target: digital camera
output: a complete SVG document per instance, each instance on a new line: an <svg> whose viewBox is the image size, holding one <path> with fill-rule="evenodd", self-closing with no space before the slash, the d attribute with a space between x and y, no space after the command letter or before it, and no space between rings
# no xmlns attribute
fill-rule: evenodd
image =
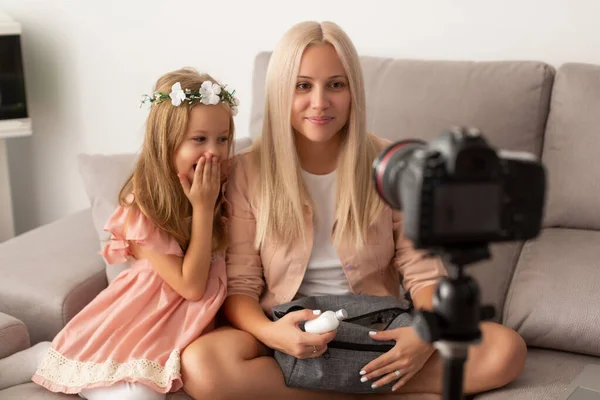
<svg viewBox="0 0 600 400"><path fill-rule="evenodd" d="M491 147L477 128L454 128L442 134L428 144L419 140L402 140L392 144L382 151L373 164L373 179L377 191L384 201L393 208L403 212L404 233L417 248L475 246L492 242L524 240L536 237L540 231L543 215L546 187L546 174L544 166L531 153L497 150Z"/></svg>

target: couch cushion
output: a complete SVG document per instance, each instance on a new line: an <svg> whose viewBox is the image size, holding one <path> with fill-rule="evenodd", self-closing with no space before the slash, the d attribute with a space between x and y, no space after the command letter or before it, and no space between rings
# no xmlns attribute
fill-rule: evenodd
<svg viewBox="0 0 600 400"><path fill-rule="evenodd" d="M0 391L0 399L5 400L23 400L27 399L44 400L82 400L78 395L70 395L59 393L54 393L34 383L28 383L11 387Z"/></svg>
<svg viewBox="0 0 600 400"><path fill-rule="evenodd" d="M504 323L521 334L528 344L533 346L563 350L592 355L600 355L600 335L598 334L600 325L600 264L600 232L554 228L548 228L543 230L539 238L525 245L515 271L513 280L506 301Z"/></svg>
<svg viewBox="0 0 600 400"><path fill-rule="evenodd" d="M24 323L16 318L0 312L0 359L4 358L19 351L26 349L30 346L30 339L28 331Z"/></svg>
<svg viewBox="0 0 600 400"><path fill-rule="evenodd" d="M553 351L529 348L525 369L519 378L503 388L475 396L475 400L544 400L557 398L569 384L583 369L588 364L600 364L600 358L585 356ZM33 383L29 383L0 391L0 399L5 400L12 400L31 399L42 400L77 399L78 397L74 395L54 394ZM403 400L423 400L437 398L431 395L417 395L413 396L398 396ZM190 398L184 394L170 394L166 400L189 400Z"/></svg>
<svg viewBox="0 0 600 400"><path fill-rule="evenodd" d="M547 208L545 218L545 226L588 229L600 229L600 214L599 209L600 201L600 101L600 66L580 64L565 64L559 68L552 94L551 110L548 121L543 152L543 160L548 169L548 185Z"/></svg>
<svg viewBox="0 0 600 400"><path fill-rule="evenodd" d="M584 368L588 364L600 365L600 358L546 350L529 348L525 369L517 379L503 388L476 396L475 400L540 400L557 399Z"/></svg>
<svg viewBox="0 0 600 400"><path fill-rule="evenodd" d="M491 144L501 148L531 152L540 156L554 75L554 68L542 62L473 62L401 60L373 57L360 57L364 74L367 100L367 128L379 136L394 140L412 137L430 140L436 137L444 130L456 125L469 125L479 127ZM492 259L473 266L469 271L479 282L484 302L494 304L497 310L497 321L501 316L504 299L521 244L492 245ZM261 134L264 109L264 84L270 53L262 52L255 59L250 133L254 138Z"/></svg>
<svg viewBox="0 0 600 400"><path fill-rule="evenodd" d="M5 400L73 400L82 399L77 395L68 395L60 393L53 393L34 383L28 383L9 388L0 391L0 399ZM167 396L167 400L193 400L189 396L182 392L174 394L170 394Z"/></svg>
<svg viewBox="0 0 600 400"><path fill-rule="evenodd" d="M479 286L481 298L481 305L493 305L495 309L495 315L492 321L498 322L502 321L504 302L516 263L519 257L522 246L522 242L510 242L506 243L495 243L490 246L491 259L470 265L465 269L466 273L474 278Z"/></svg>
<svg viewBox="0 0 600 400"><path fill-rule="evenodd" d="M93 224L99 241L98 246L100 250L110 238L110 234L104 231L104 226L118 205L118 194L122 186L133 171L137 156L133 154L115 154L111 155L91 154L79 154L77 159L80 173L84 187L91 205ZM127 267L128 263L117 264L111 265L105 262L108 282L112 281L121 271Z"/></svg>
<svg viewBox="0 0 600 400"><path fill-rule="evenodd" d="M444 130L455 125L468 125L480 128L491 144L503 148L527 151L540 155L554 72L552 66L539 62L475 62L396 60L365 57L363 61L367 99L368 129L381 136L394 140L401 138L414 137L430 140L436 137Z"/></svg>

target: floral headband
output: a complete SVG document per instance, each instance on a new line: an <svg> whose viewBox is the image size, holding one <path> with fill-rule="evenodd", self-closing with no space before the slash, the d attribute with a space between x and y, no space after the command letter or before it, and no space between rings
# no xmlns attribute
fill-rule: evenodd
<svg viewBox="0 0 600 400"><path fill-rule="evenodd" d="M177 106L181 105L183 101L188 101L191 105L195 100L199 100L202 104L211 105L215 105L222 101L230 106L233 117L238 113L239 99L234 95L235 91L229 92L225 87L210 81L204 81L198 91L194 92L189 89L182 89L180 82L175 83L171 88L171 92L167 94L160 92L154 92L153 96L145 94L141 97L140 107L146 103L151 103L161 104L166 99L170 98L173 106Z"/></svg>

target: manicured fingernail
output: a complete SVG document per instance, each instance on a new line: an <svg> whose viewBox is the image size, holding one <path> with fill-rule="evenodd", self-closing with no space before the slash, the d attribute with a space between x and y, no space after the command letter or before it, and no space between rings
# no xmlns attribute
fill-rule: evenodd
<svg viewBox="0 0 600 400"><path fill-rule="evenodd" d="M321 310L313 310L313 314L316 315L317 315L321 314Z"/></svg>
<svg viewBox="0 0 600 400"><path fill-rule="evenodd" d="M363 383L365 382L369 380L368 379L367 377L363 377L359 380Z"/></svg>
<svg viewBox="0 0 600 400"><path fill-rule="evenodd" d="M395 391L398 389L395 387L394 387L390 390Z"/></svg>
<svg viewBox="0 0 600 400"><path fill-rule="evenodd" d="M378 386L376 384L372 384L371 387L372 389L376 389Z"/></svg>
<svg viewBox="0 0 600 400"><path fill-rule="evenodd" d="M370 331L369 334L370 336L374 336L378 333L375 331Z"/></svg>
<svg viewBox="0 0 600 400"><path fill-rule="evenodd" d="M361 370L360 373L360 375L365 375L366 373L366 371L365 370Z"/></svg>

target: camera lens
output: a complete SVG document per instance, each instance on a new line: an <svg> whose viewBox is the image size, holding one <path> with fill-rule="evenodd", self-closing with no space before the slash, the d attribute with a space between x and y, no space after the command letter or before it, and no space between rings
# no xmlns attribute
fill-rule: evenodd
<svg viewBox="0 0 600 400"><path fill-rule="evenodd" d="M398 210L402 208L400 192L400 179L403 171L407 166L411 156L415 150L425 147L426 143L424 141L409 139L396 142L392 144L382 151L378 157L373 161L373 178L377 192L382 199L391 207Z"/></svg>

